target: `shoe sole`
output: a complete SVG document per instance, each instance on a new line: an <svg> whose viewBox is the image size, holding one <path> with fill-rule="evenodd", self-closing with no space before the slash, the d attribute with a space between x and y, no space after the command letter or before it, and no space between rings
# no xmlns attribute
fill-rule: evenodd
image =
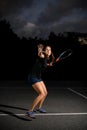
<svg viewBox="0 0 87 130"><path fill-rule="evenodd" d="M33 117L26 113L25 115L33 119L36 119L36 117Z"/></svg>
<svg viewBox="0 0 87 130"><path fill-rule="evenodd" d="M36 119L36 117L31 117L31 116L27 114L25 115L32 119Z"/></svg>

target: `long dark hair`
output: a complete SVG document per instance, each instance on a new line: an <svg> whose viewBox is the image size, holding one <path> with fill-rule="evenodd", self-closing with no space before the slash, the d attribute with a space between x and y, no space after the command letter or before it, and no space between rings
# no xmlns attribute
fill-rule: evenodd
<svg viewBox="0 0 87 130"><path fill-rule="evenodd" d="M46 47L50 47L51 49L51 55L48 57L45 55L46 58L48 63L54 63L55 59L55 57L52 51L52 49L50 45L48 45L44 48L46 49Z"/></svg>

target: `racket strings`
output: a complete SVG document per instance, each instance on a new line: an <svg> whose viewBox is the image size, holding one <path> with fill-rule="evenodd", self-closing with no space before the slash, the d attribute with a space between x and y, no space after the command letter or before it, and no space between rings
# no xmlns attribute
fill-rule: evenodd
<svg viewBox="0 0 87 130"><path fill-rule="evenodd" d="M72 54L72 50L71 49L67 49L69 50L64 51L60 54L56 60L57 63L58 61L64 59L68 57Z"/></svg>

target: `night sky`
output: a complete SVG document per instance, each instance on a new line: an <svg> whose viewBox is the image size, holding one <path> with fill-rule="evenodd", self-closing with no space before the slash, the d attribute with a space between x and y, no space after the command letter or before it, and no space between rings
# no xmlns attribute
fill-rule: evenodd
<svg viewBox="0 0 87 130"><path fill-rule="evenodd" d="M87 0L0 0L0 19L5 19L9 21L14 32L20 37L24 36L25 37L33 37L37 36L42 38L46 38L49 34L52 31L57 34L60 32L71 31L76 32L87 33Z"/></svg>

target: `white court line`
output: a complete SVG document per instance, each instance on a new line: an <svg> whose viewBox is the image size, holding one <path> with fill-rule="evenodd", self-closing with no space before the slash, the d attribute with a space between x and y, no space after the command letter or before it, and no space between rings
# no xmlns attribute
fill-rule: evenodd
<svg viewBox="0 0 87 130"><path fill-rule="evenodd" d="M77 115L75 116L80 115L87 115L87 112L83 113L85 112L81 113L44 113L40 114L42 113L38 114L36 114L34 115L41 116L70 116ZM21 116L25 116L27 114L14 114L12 115ZM11 114L9 114L0 114L0 116L7 116Z"/></svg>
<svg viewBox="0 0 87 130"><path fill-rule="evenodd" d="M67 89L80 96L86 99L87 99L87 97L84 95L70 88L67 88Z"/></svg>

